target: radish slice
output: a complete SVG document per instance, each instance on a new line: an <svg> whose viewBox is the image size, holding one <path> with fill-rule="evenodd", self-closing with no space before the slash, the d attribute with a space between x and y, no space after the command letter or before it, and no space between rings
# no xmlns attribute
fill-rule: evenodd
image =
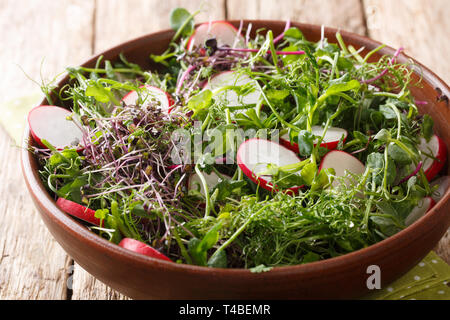
<svg viewBox="0 0 450 320"><path fill-rule="evenodd" d="M203 175L210 190L212 189L219 184L222 180L213 170L210 174L203 173ZM188 183L188 189L191 190L196 190L200 191L204 193L201 180L199 176L195 173L194 174L190 176ZM223 175L225 178L229 178L231 181L231 177L224 175Z"/></svg>
<svg viewBox="0 0 450 320"><path fill-rule="evenodd" d="M436 191L431 195L432 198L436 203L440 201L444 196L447 190L449 189L450 185L450 176L444 176L432 182L431 185L432 187L436 185L438 185L438 187Z"/></svg>
<svg viewBox="0 0 450 320"><path fill-rule="evenodd" d="M189 39L187 43L187 48L190 52L194 47L203 46L206 40L213 38L217 40L218 47L228 46L231 47L242 48L244 41L243 37L239 34L237 29L229 23L224 21L212 21L214 22L206 23L202 24L196 28L193 35Z"/></svg>
<svg viewBox="0 0 450 320"><path fill-rule="evenodd" d="M42 140L46 140L56 148L59 150L72 146L77 146L82 143L83 133L80 127L74 121L67 118L72 116L72 114L69 110L55 106L46 106L44 105L33 108L28 115L28 122L33 139L42 147L47 148L42 142Z"/></svg>
<svg viewBox="0 0 450 320"><path fill-rule="evenodd" d="M446 162L447 158L447 148L443 140L438 137L437 135L433 135L428 143L424 138L420 138L420 143L418 147L419 150L425 153L433 156L436 160L428 157L424 154L421 155L421 159L423 163L423 169L428 180L431 181L441 170L444 166Z"/></svg>
<svg viewBox="0 0 450 320"><path fill-rule="evenodd" d="M263 188L270 191L276 190L272 183L272 175L258 175L268 170L268 164L273 164L279 166L283 166L297 163L301 161L294 152L275 142L263 139L253 138L242 143L239 148L237 154L237 164L243 172L249 179ZM296 186L288 190L296 192L303 186Z"/></svg>
<svg viewBox="0 0 450 320"><path fill-rule="evenodd" d="M232 107L238 107L248 105L256 105L260 98L260 93L257 89L255 81L246 74L236 71L225 71L214 76L204 85L204 89L214 90L226 86L242 86L251 83L254 90L245 95L240 96L233 90L229 89L219 93L216 97L223 101L227 106ZM235 113L240 111L241 110L236 110Z"/></svg>
<svg viewBox="0 0 450 320"><path fill-rule="evenodd" d="M421 199L416 207L414 207L410 214L406 217L405 222L405 226L408 226L412 224L420 218L426 213L435 205L435 201L430 197L426 197L422 199Z"/></svg>
<svg viewBox="0 0 450 320"><path fill-rule="evenodd" d="M170 113L174 104L174 102L170 95L166 92L156 87L148 85L139 87L142 89L141 94L141 105L146 105L150 103L159 103L158 108L165 112ZM132 91L123 97L121 101L128 105L136 105L139 101L139 95L137 91Z"/></svg>
<svg viewBox="0 0 450 320"><path fill-rule="evenodd" d="M79 204L69 200L62 198L58 198L56 202L57 207L66 213L97 226L100 226L100 219L95 217L95 211Z"/></svg>
<svg viewBox="0 0 450 320"><path fill-rule="evenodd" d="M329 150L333 150L336 149L341 138L344 136L343 141L344 143L349 133L345 129L334 127L329 127L327 130L320 146ZM299 147L297 143L291 144L288 132L280 137L280 143L284 146L288 148L297 153L299 152ZM324 128L320 126L312 126L312 134L316 136L322 137ZM318 140L314 143L316 144Z"/></svg>
<svg viewBox="0 0 450 320"><path fill-rule="evenodd" d="M130 238L123 238L118 245L123 248L154 258L172 262L169 258L155 249L148 245L140 241Z"/></svg>
<svg viewBox="0 0 450 320"><path fill-rule="evenodd" d="M335 176L339 177L343 177L350 173L359 175L365 173L365 168L364 164L360 162L357 158L343 151L334 150L327 153L323 158L321 162L319 167L319 171L323 169L332 168L335 170ZM334 180L332 184L333 187L339 186L340 181ZM352 181L347 180L345 185L349 185Z"/></svg>

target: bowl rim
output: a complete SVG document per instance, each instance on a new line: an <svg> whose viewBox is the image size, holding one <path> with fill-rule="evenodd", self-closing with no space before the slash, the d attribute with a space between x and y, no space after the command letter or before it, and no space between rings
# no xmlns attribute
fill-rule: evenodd
<svg viewBox="0 0 450 320"><path fill-rule="evenodd" d="M429 229L433 224L433 220L437 213L450 199L450 188L440 201L424 216L416 222L390 237L367 247L339 256L305 264L272 267L269 272L256 273L244 268L213 268L165 261L143 255L123 248L99 236L59 209L39 178L37 171L32 168L35 163L34 155L27 149L32 140L27 122L22 141L21 165L26 184L30 193L37 206L41 207L47 216L67 232L80 239L90 246L103 251L107 254L128 259L145 267L160 267L168 271L209 275L220 274L221 275L253 277L258 279L272 277L285 276L291 274L307 274L311 276L313 271L330 269L339 270L350 264L357 264L369 257L375 257L384 251L389 252L388 247L394 247L401 244L404 238L412 238L417 231ZM425 66L405 53L401 53L398 58L401 62L412 61L416 73L420 73L422 79L437 88L438 86L445 94L450 95L450 88L442 79ZM111 51L116 51L125 46L131 46L149 38L172 35L174 30L166 29L160 31L143 35L121 43L92 56L80 65L84 65L96 60L100 56ZM330 27L325 27L325 34L335 34L338 30L346 42L351 39L370 44L376 47L383 43L362 35ZM242 20L224 20L234 25L254 23L268 23L272 25L285 25L286 21L276 20L257 20L246 19ZM293 26L320 30L321 26L307 23L291 22ZM396 50L388 45L379 51L383 54L393 54ZM67 74L58 84L58 88L69 79ZM46 103L45 97L40 104ZM322 277L318 272L317 277Z"/></svg>

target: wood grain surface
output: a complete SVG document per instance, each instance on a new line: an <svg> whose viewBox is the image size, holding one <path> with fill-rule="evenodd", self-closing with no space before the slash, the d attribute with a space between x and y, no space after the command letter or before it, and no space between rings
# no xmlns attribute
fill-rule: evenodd
<svg viewBox="0 0 450 320"><path fill-rule="evenodd" d="M92 14L94 6L92 1L60 0L42 0L40 1L0 1L0 43L7 46L7 50L1 49L0 56L2 77L0 77L0 96L2 102L38 89L37 85L28 79L24 72L31 78L40 81L41 75L41 62L43 61L42 75L43 79L50 79L62 71L65 66L78 64L92 53L92 49L86 40L93 37L93 25ZM20 151L0 127L0 182L0 262L0 299L67 299L67 290L66 284L68 267L72 264L71 260L49 233L42 222L27 192L20 168Z"/></svg>
<svg viewBox="0 0 450 320"><path fill-rule="evenodd" d="M348 0L344 1L340 0L284 0L280 1L240 0L227 0L227 7L228 19L252 19L289 20L305 23L309 23L334 27L364 35L366 31L362 5L360 0Z"/></svg>
<svg viewBox="0 0 450 320"><path fill-rule="evenodd" d="M66 66L79 64L92 54L91 40L94 34L93 22L94 1L86 0L60 0L56 1L50 0L0 0L0 41L2 48L0 53L2 77L0 79L0 102L8 101L15 97L24 95L33 90L40 90L37 84L31 81L28 77L40 83L42 78L47 81L64 71Z"/></svg>
<svg viewBox="0 0 450 320"><path fill-rule="evenodd" d="M169 27L169 12L175 7L184 6L192 12L199 8L203 12L197 17L197 21L224 19L279 19L326 25L366 35L395 47L403 46L407 53L428 66L446 81L450 81L450 66L446 61L450 46L447 35L450 30L448 0L399 0L395 1L379 0L193 0L126 0L0 0L0 43L7 44L5 49L0 50L0 103L37 90L38 86L26 77L24 73L39 82L41 78L50 79L64 70L66 66L77 65L88 57L126 40ZM0 225L0 299L127 299L91 276L70 258L53 239L43 224L25 188L19 165L19 150L4 130L0 128ZM450 236L448 232L435 249L450 264Z"/></svg>
<svg viewBox="0 0 450 320"><path fill-rule="evenodd" d="M188 9L191 13L201 9L201 13L196 16L196 21L221 20L225 19L225 0L197 1L185 1L181 0L161 1L135 0L97 0L96 10L95 37L95 51L100 52L105 50L126 40L132 39L142 35L161 30L170 28L169 21L169 16L171 9L178 7L183 7Z"/></svg>
<svg viewBox="0 0 450 320"><path fill-rule="evenodd" d="M450 81L450 64L446 61L449 53L450 43L449 39L450 25L450 21L449 16L450 12L448 0L434 0L430 1L418 0L398 0L394 1L386 0L364 0L365 15L367 18L368 35L372 38L387 44L395 48L403 47L406 53L428 67L439 76L448 84Z"/></svg>

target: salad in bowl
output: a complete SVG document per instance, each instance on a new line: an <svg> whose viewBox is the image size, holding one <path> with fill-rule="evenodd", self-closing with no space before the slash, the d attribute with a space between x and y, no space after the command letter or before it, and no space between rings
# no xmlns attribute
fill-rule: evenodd
<svg viewBox="0 0 450 320"><path fill-rule="evenodd" d="M287 22L284 31L278 35L267 29L254 30L251 24L236 27L226 21L213 21L194 27L194 16L183 9L175 9L170 17L175 33L165 52L147 57L159 67L148 71L120 55L120 61L109 61L100 56L95 66L67 68L71 80L57 92L50 86L43 87L49 104L36 107L29 113L28 120L33 143L30 147L39 164L39 177L61 210L84 223L91 231L119 246L147 256L175 263L222 268L245 268L256 272L267 271L274 267L303 264L344 255L372 245L390 237L419 220L444 195L450 179L441 173L447 161L447 148L443 140L433 132L433 118L419 113L417 106L428 102L416 100L409 88L421 85L412 79L412 63L398 63L401 47L393 55L372 59L385 45L368 52L346 44L340 34L336 34L337 43L332 43L323 35L317 43L307 40L300 29Z"/></svg>

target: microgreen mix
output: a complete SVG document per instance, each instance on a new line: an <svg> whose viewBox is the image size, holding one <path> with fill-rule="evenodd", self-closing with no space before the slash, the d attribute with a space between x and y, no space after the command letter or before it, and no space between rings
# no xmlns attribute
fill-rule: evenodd
<svg viewBox="0 0 450 320"><path fill-rule="evenodd" d="M338 256L367 247L406 228L405 218L433 191L424 168L425 161L440 161L419 146L433 138L433 120L427 115L419 115L414 98L409 90L412 83L412 67L397 62L401 49L391 56L384 56L376 61L371 59L384 45L366 53L345 44L340 34L336 33L337 43L331 43L323 35L319 42L308 41L299 29L287 23L283 34L242 24L236 29L233 43L225 44L211 30L211 23L202 26L210 29L211 35L200 43L195 43L194 15L183 9L175 9L169 18L176 33L166 51L160 55L151 54L148 59L158 66L159 71L145 70L122 55L114 62L99 57L95 67L68 68L70 82L58 92L47 86L43 88L50 103L71 108L70 120L78 124L84 139L76 146L56 147L43 138L44 147L32 147L39 161L41 179L55 198L63 198L92 209L101 222L98 226L86 225L94 232L118 245L124 237L143 242L164 254L174 262L213 267L248 268L257 271L267 271L272 267L307 263ZM235 132L246 132L259 139L278 139L285 135L291 145L297 145L298 163L286 165L268 164L262 175L271 177L272 191L262 187L243 172L235 156L243 140L235 139ZM335 148L355 156L364 166L364 173L339 175L333 168L320 168L321 161L330 150L320 142L331 127L344 129L349 135L340 137ZM241 82L214 85L212 79L229 71ZM160 94L148 94L145 86L161 89ZM188 141L188 150L179 148L180 139ZM314 126L322 127L323 135L312 134ZM226 98L235 96L234 105ZM217 177L213 184L209 177ZM207 148L213 142L216 148Z"/></svg>

